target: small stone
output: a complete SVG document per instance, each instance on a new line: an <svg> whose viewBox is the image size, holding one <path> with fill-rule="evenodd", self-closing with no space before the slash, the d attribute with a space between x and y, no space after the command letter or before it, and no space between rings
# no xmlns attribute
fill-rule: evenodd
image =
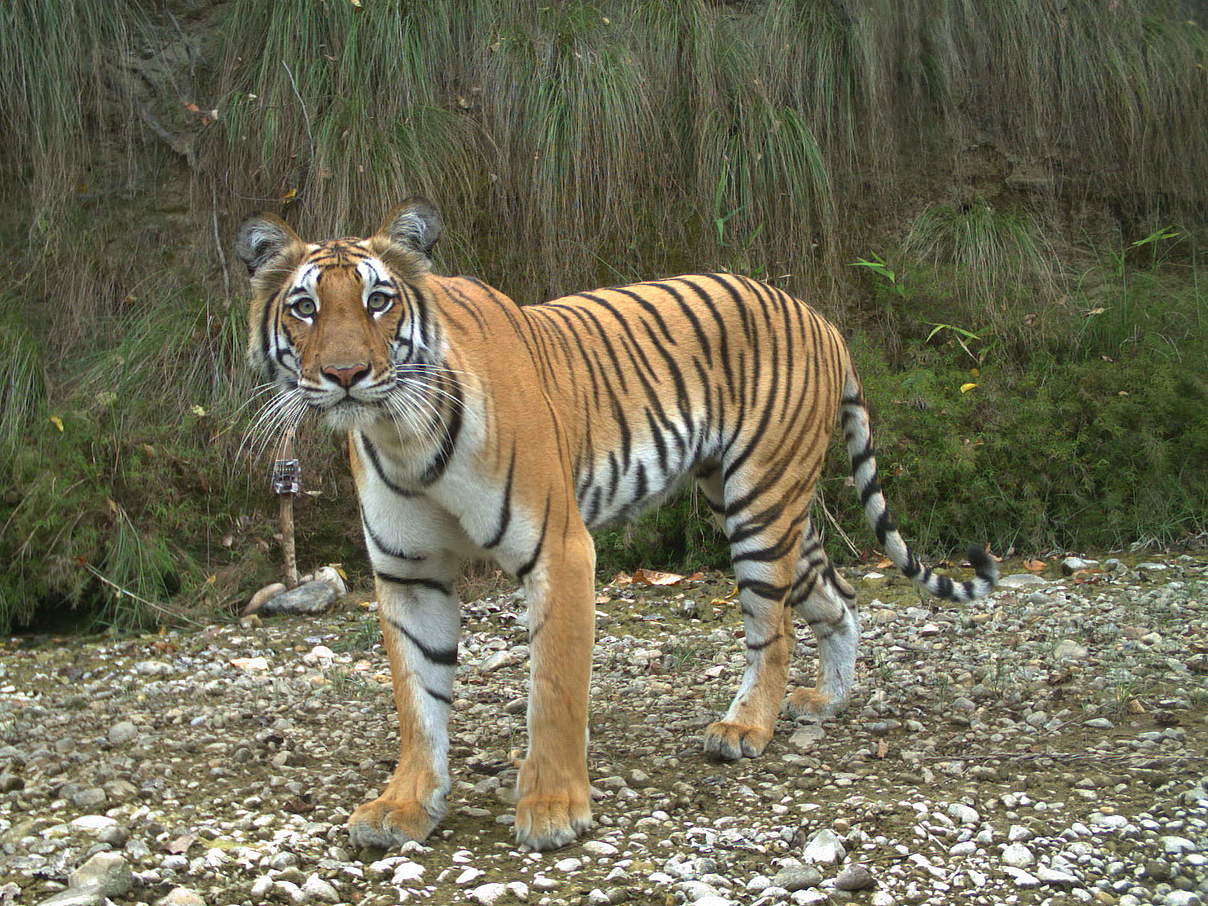
<svg viewBox="0 0 1208 906"><path fill-rule="evenodd" d="M1038 878L1026 871L1022 869L1010 866L1004 866L1003 871L1012 877L1016 886L1025 889L1035 888L1040 886L1040 882Z"/></svg>
<svg viewBox="0 0 1208 906"><path fill-rule="evenodd" d="M575 858L566 858L558 861L553 865L555 869L562 872L571 872L578 871L583 865L582 860Z"/></svg>
<svg viewBox="0 0 1208 906"><path fill-rule="evenodd" d="M1178 890L1173 890L1165 896L1162 902L1164 906L1200 906L1203 902L1202 898L1192 891Z"/></svg>
<svg viewBox="0 0 1208 906"><path fill-rule="evenodd" d="M735 901L726 898L717 894L710 894L694 901L695 906L735 906Z"/></svg>
<svg viewBox="0 0 1208 906"><path fill-rule="evenodd" d="M835 887L840 890L851 891L865 890L875 886L876 882L871 873L865 866L859 863L853 863L845 868L835 880Z"/></svg>
<svg viewBox="0 0 1208 906"><path fill-rule="evenodd" d="M1083 722L1083 726L1096 729L1112 729L1116 725L1108 718L1099 717L1089 719Z"/></svg>
<svg viewBox="0 0 1208 906"><path fill-rule="evenodd" d="M1030 828L1017 824L1010 826L1008 833L1008 840L1012 843L1018 843L1025 842L1033 838L1034 834Z"/></svg>
<svg viewBox="0 0 1208 906"><path fill-rule="evenodd" d="M521 881L511 881L506 883L506 889L514 897L522 902L527 902L528 898L529 889L527 884Z"/></svg>
<svg viewBox="0 0 1208 906"><path fill-rule="evenodd" d="M1094 560L1080 558L1071 556L1064 559L1061 564L1062 571L1066 575L1070 575L1077 571L1089 569L1098 565L1098 561Z"/></svg>
<svg viewBox="0 0 1208 906"><path fill-rule="evenodd" d="M813 748L826 734L824 729L817 725L807 725L796 730L789 738L790 745L801 751L806 751Z"/></svg>
<svg viewBox="0 0 1208 906"><path fill-rule="evenodd" d="M255 613L269 600L285 592L287 589L283 583L275 582L263 587L253 594L249 600L242 613L244 617Z"/></svg>
<svg viewBox="0 0 1208 906"><path fill-rule="evenodd" d="M102 906L108 900L102 895L92 891L72 889L68 889L59 892L46 899L39 901L38 906Z"/></svg>
<svg viewBox="0 0 1208 906"><path fill-rule="evenodd" d="M184 887L176 887L165 896L156 901L156 906L207 906L204 898L194 890Z"/></svg>
<svg viewBox="0 0 1208 906"><path fill-rule="evenodd" d="M582 844L582 850L589 855L596 857L605 857L612 856L618 853L617 847L604 841L594 840L589 840Z"/></svg>
<svg viewBox="0 0 1208 906"><path fill-rule="evenodd" d="M312 581L272 597L261 606L258 612L262 615L289 614L313 615L326 612L338 596L336 590L328 583L321 581Z"/></svg>
<svg viewBox="0 0 1208 906"><path fill-rule="evenodd" d="M307 879L302 887L302 891L306 896L308 900L326 903L338 903L341 899L340 895L332 884L313 873Z"/></svg>
<svg viewBox="0 0 1208 906"><path fill-rule="evenodd" d="M482 870L472 867L467 867L459 874L455 881L456 885L463 886L469 884L476 880L484 874Z"/></svg>
<svg viewBox="0 0 1208 906"><path fill-rule="evenodd" d="M778 872L771 880L771 884L791 892L816 887L823 881L823 875L819 870L811 866L799 868L785 868Z"/></svg>
<svg viewBox="0 0 1208 906"><path fill-rule="evenodd" d="M953 803L947 808L947 815L960 823L970 825L978 823L980 816L978 812L970 806L960 803Z"/></svg>
<svg viewBox="0 0 1208 906"><path fill-rule="evenodd" d="M469 892L469 897L484 906L492 906L507 894L507 887L502 883L488 883L475 888Z"/></svg>
<svg viewBox="0 0 1208 906"><path fill-rule="evenodd" d="M108 732L108 740L111 745L118 746L124 745L134 740L138 734L138 730L135 724L129 721L122 721L111 726Z"/></svg>
<svg viewBox="0 0 1208 906"><path fill-rule="evenodd" d="M821 829L812 836L803 849L802 857L805 861L820 864L836 864L842 861L846 854L846 850L838 836L832 831L828 829Z"/></svg>
<svg viewBox="0 0 1208 906"><path fill-rule="evenodd" d="M892 895L885 891L878 891L873 893L870 899L870 906L896 906L896 901Z"/></svg>
<svg viewBox="0 0 1208 906"><path fill-rule="evenodd" d="M483 673L490 673L507 666L513 665L516 661L514 656L511 651L505 650L494 652L483 660L478 667L479 671Z"/></svg>
<svg viewBox="0 0 1208 906"><path fill-rule="evenodd" d="M1170 880L1172 873L1170 864L1164 861L1151 859L1144 862L1145 876L1157 882L1166 882Z"/></svg>
<svg viewBox="0 0 1208 906"><path fill-rule="evenodd" d="M1041 866L1035 872L1036 876L1042 884L1053 886L1070 887L1074 886L1080 883L1080 879L1073 875L1067 872L1043 866Z"/></svg>
<svg viewBox="0 0 1208 906"><path fill-rule="evenodd" d="M137 662L133 667L134 672L144 675L166 675L173 672L171 665L161 660L152 660Z"/></svg>
<svg viewBox="0 0 1208 906"><path fill-rule="evenodd" d="M1178 836L1161 836L1158 841L1165 853L1170 854L1189 853L1197 851L1196 845L1190 840L1186 838Z"/></svg>
<svg viewBox="0 0 1208 906"><path fill-rule="evenodd" d="M103 789L98 787L88 787L76 791L69 797L72 804L80 808L92 810L104 805L107 801L107 795Z"/></svg>
<svg viewBox="0 0 1208 906"><path fill-rule="evenodd" d="M133 874L125 859L121 854L113 852L101 852L94 855L78 868L71 873L68 880L71 888L88 891L107 897L120 896L128 892L134 884Z"/></svg>
<svg viewBox="0 0 1208 906"><path fill-rule="evenodd" d="M392 883L396 885L404 885L411 882L418 881L424 873L424 866L418 863L407 861L400 864L395 868L392 879Z"/></svg>
<svg viewBox="0 0 1208 906"><path fill-rule="evenodd" d="M833 896L825 891L818 889L810 889L795 892L791 896L792 902L798 906L811 906L829 903L833 900L838 901L838 895Z"/></svg>
<svg viewBox="0 0 1208 906"><path fill-rule="evenodd" d="M335 656L334 652L326 646L320 645L316 645L308 653L304 655L302 659L305 664L309 666L316 666L325 667L330 665Z"/></svg>
<svg viewBox="0 0 1208 906"><path fill-rule="evenodd" d="M1018 574L1002 577L999 582L999 586L1003 588L1017 589L1031 586L1048 585L1049 581L1038 575L1028 573L1026 574Z"/></svg>
<svg viewBox="0 0 1208 906"><path fill-rule="evenodd" d="M92 834L98 834L104 829L118 825L117 821L107 816L99 815L84 815L73 820L69 825L74 829Z"/></svg>
<svg viewBox="0 0 1208 906"><path fill-rule="evenodd" d="M1067 639L1062 639L1056 645L1054 649L1054 659L1059 660L1083 660L1087 658L1089 653L1087 648L1073 640Z"/></svg>
<svg viewBox="0 0 1208 906"><path fill-rule="evenodd" d="M1018 868L1024 868L1034 863L1035 857L1029 848L1020 843L1012 843L1004 847L1002 853L1002 860L1006 865Z"/></svg>

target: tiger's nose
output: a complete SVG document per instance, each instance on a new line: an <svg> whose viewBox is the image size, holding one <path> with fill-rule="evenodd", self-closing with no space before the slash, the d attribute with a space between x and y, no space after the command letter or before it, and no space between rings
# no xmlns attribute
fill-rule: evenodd
<svg viewBox="0 0 1208 906"><path fill-rule="evenodd" d="M370 372L370 367L368 363L357 363L351 365L325 366L321 369L322 373L346 389L350 388L354 385L368 376Z"/></svg>

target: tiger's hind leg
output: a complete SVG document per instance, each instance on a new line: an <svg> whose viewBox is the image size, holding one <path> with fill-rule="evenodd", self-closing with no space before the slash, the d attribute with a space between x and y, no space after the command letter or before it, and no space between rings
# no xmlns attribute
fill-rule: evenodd
<svg viewBox="0 0 1208 906"><path fill-rule="evenodd" d="M798 688L788 695L786 710L790 717L823 717L831 715L842 707L854 683L856 656L859 637L859 623L854 590L833 568L811 523L807 521L800 557L796 569L789 605L803 616L818 640L817 686L810 688Z"/></svg>
<svg viewBox="0 0 1208 906"><path fill-rule="evenodd" d="M739 591L745 634L745 671L739 688L725 716L705 728L704 752L724 761L760 755L772 736L785 691L793 643L791 615L785 610L800 546L801 519L781 514L767 522L747 514L729 499L723 509L719 474L699 478L702 491L731 539L731 554ZM726 497L738 496L726 487Z"/></svg>

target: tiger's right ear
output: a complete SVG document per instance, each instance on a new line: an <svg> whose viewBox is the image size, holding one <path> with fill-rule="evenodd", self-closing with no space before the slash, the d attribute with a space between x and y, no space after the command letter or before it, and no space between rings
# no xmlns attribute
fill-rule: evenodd
<svg viewBox="0 0 1208 906"><path fill-rule="evenodd" d="M300 262L305 252L305 242L280 218L271 214L258 214L249 218L242 223L237 232L235 250L248 269L253 285L258 291L265 292L275 288Z"/></svg>

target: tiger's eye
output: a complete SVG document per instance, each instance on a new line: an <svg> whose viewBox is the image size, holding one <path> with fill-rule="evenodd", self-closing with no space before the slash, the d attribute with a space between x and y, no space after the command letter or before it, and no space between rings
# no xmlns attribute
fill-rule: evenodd
<svg viewBox="0 0 1208 906"><path fill-rule="evenodd" d="M308 298L304 298L293 303L292 308L293 312L299 316L306 318L313 317L317 311L317 305L313 299Z"/></svg>
<svg viewBox="0 0 1208 906"><path fill-rule="evenodd" d="M385 311L391 306L391 297L385 293L379 292L375 292L370 294L366 302L368 310L375 313L380 313Z"/></svg>

